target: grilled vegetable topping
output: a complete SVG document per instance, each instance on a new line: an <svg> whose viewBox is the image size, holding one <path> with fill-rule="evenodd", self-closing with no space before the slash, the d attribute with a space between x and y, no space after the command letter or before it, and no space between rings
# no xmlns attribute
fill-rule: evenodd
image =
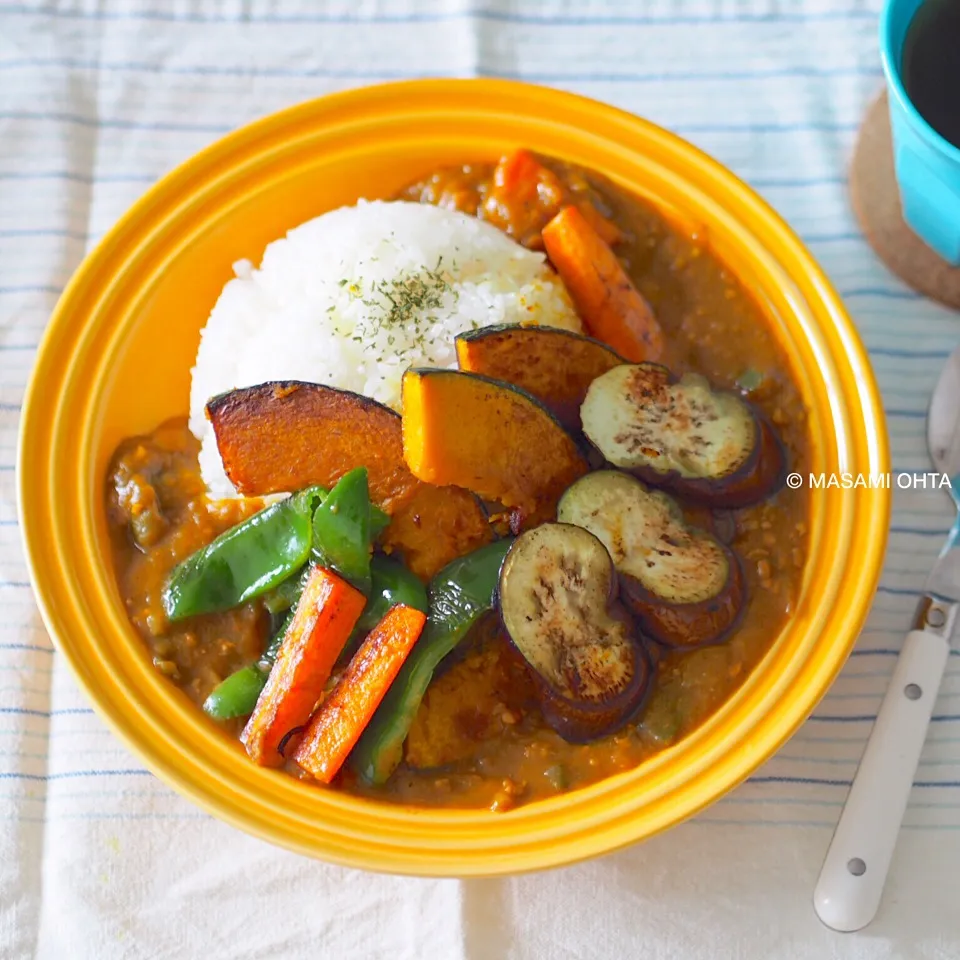
<svg viewBox="0 0 960 960"><path fill-rule="evenodd" d="M366 727L420 636L427 616L420 610L400 604L391 608L368 636L333 689L312 718L293 757L299 766L321 782L330 783Z"/></svg>
<svg viewBox="0 0 960 960"><path fill-rule="evenodd" d="M582 478L570 488L559 503L558 520L588 529L605 545L620 577L621 595L646 635L668 646L690 648L724 639L735 625L744 606L744 583L740 564L735 554L710 534L686 524L677 504L666 493L648 490L639 480L618 471L600 471Z"/></svg>
<svg viewBox="0 0 960 960"><path fill-rule="evenodd" d="M588 332L630 361L658 360L663 352L663 333L650 306L636 288L614 252L578 208L568 205L543 228L542 235L547 254L569 293Z"/></svg>
<svg viewBox="0 0 960 960"><path fill-rule="evenodd" d="M311 516L326 493L321 487L310 487L280 502L265 508L224 533L180 563L172 572L164 588L162 599L167 617L172 621L199 614L227 610L267 592L298 572L309 556L311 537Z"/></svg>
<svg viewBox="0 0 960 960"><path fill-rule="evenodd" d="M487 545L450 563L434 577L429 586L429 619L424 633L392 684L350 756L350 766L367 782L377 784L385 782L401 760L404 742L437 666L457 645L481 616L492 608L494 594L503 559L512 541L502 540Z"/></svg>
<svg viewBox="0 0 960 960"><path fill-rule="evenodd" d="M365 605L365 599L362 594L330 571L320 567L313 567L292 619L286 630L274 664L241 736L249 757L262 766L279 766L283 760L282 746L291 731L307 722L322 692L337 659Z"/></svg>
<svg viewBox="0 0 960 960"><path fill-rule="evenodd" d="M713 507L735 508L750 505L772 494L784 482L785 453L770 424L746 401L733 393L716 390L700 375L688 373L678 380L661 364L643 363L617 367L592 382L581 410L584 432L610 463L630 470L648 483L675 491L679 496Z"/></svg>
<svg viewBox="0 0 960 960"><path fill-rule="evenodd" d="M571 432L580 432L580 407L591 382L612 368L625 362L617 353L601 342L566 330L540 326L522 327L514 325L488 327L459 335L455 341L459 369L476 373L520 387L534 396Z"/></svg>
<svg viewBox="0 0 960 960"><path fill-rule="evenodd" d="M272 382L232 391L209 400L207 407L226 474L241 495L254 496L287 491L317 483L329 487L352 468L367 466L371 499L390 513L413 493L416 483L402 459L400 419L395 412L367 397L321 385L296 381Z"/></svg>
<svg viewBox="0 0 960 960"><path fill-rule="evenodd" d="M366 467L358 467L342 476L314 513L312 548L318 562L336 571L367 596L370 591L371 533L371 508Z"/></svg>
<svg viewBox="0 0 960 960"><path fill-rule="evenodd" d="M425 583L450 562L491 541L493 536L488 517L481 501L468 490L453 486L436 486L426 483L420 483L411 499L395 512L382 540L384 550L402 558L407 567Z"/></svg>
<svg viewBox="0 0 960 960"><path fill-rule="evenodd" d="M557 501L568 485L588 471L588 464L570 435L534 397L518 388L474 374L440 369L409 369L403 375L403 452L408 466L419 479L429 483L458 485L474 492L482 498L519 509L528 523L554 517Z"/></svg>
<svg viewBox="0 0 960 960"><path fill-rule="evenodd" d="M510 549L501 572L499 594L502 618L512 641L536 673L541 691L541 705L546 719L566 740L579 743L612 732L624 725L639 710L651 685L652 666L635 633L634 624L616 599L617 584L613 562L600 540L582 527L550 522L523 534Z"/></svg>
<svg viewBox="0 0 960 960"><path fill-rule="evenodd" d="M206 405L226 474L240 493L249 497L296 489L315 482L329 487L354 468L366 467L371 505L370 536L402 555L412 570L425 579L455 556L489 539L486 514L478 500L457 487L428 487L415 478L403 460L401 417L396 412L367 397L323 385L288 380L239 389L214 398ZM387 515L392 521L384 531Z"/></svg>

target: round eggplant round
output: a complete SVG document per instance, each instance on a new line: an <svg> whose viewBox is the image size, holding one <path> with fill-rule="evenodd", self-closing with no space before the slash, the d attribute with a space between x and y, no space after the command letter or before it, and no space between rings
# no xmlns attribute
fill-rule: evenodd
<svg viewBox="0 0 960 960"><path fill-rule="evenodd" d="M687 524L677 503L666 492L649 490L640 480L620 471L597 471L572 484L559 503L558 520L585 528L603 543L619 575L622 599L634 615L645 635L667 646L688 649L722 641L735 629L745 606L745 583L738 555L711 534Z"/></svg>
<svg viewBox="0 0 960 960"><path fill-rule="evenodd" d="M612 465L628 470L651 485L668 489L686 500L714 508L736 509L759 502L781 488L787 474L785 449L772 426L752 404L733 392L716 389L701 375L689 373L677 378L666 367L652 362L617 366L592 382L580 411L585 434Z"/></svg>
<svg viewBox="0 0 960 960"><path fill-rule="evenodd" d="M611 558L603 544L583 527L549 522L525 533L516 540L507 555L500 576L499 601L502 620L512 642L528 663L537 679L542 710L548 723L569 742L586 742L619 729L639 711L651 687L653 667L627 611L617 600L617 579Z"/></svg>

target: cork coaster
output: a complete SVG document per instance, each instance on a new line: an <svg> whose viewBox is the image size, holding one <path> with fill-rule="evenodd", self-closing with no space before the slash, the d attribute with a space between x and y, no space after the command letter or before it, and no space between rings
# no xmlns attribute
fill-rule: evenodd
<svg viewBox="0 0 960 960"><path fill-rule="evenodd" d="M956 309L960 309L960 267L951 267L928 247L903 220L894 170L892 146L886 90L869 107L860 130L850 169L850 188L853 210L868 241L887 268L920 293Z"/></svg>

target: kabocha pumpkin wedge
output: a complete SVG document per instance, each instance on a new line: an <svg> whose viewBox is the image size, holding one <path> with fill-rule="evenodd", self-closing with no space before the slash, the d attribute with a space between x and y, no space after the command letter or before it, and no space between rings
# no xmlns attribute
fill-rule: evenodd
<svg viewBox="0 0 960 960"><path fill-rule="evenodd" d="M292 381L266 383L232 391L209 400L206 409L213 426L225 473L242 496L260 496L297 490L313 484L330 487L347 472L358 467L367 467L371 500L389 512L412 495L418 483L403 461L400 418L394 411L369 398L320 384Z"/></svg>
<svg viewBox="0 0 960 960"><path fill-rule="evenodd" d="M500 575L499 598L502 619L510 638L536 674L544 717L561 736L572 742L583 742L615 731L631 719L641 707L651 686L653 667L629 615L617 599L617 577L609 554L599 539L582 527L561 523L547 523L527 532L517 539L506 556Z"/></svg>
<svg viewBox="0 0 960 960"><path fill-rule="evenodd" d="M688 373L677 379L666 367L652 362L616 367L595 380L590 386L580 412L585 434L611 464L629 470L652 485L671 490L682 498L714 508L737 508L751 505L773 494L784 483L786 464L784 449L772 426L750 403L733 393L716 389L702 375Z"/></svg>
<svg viewBox="0 0 960 960"><path fill-rule="evenodd" d="M612 349L599 341L563 329L537 326L500 325L462 334L455 341L459 369L476 373L520 387L538 399L570 431L581 431L580 409L591 382L614 367L627 362Z"/></svg>
<svg viewBox="0 0 960 960"><path fill-rule="evenodd" d="M570 435L542 404L524 390L479 375L440 369L410 369L404 374L402 386L403 404L403 454L414 475L427 483L457 485L472 491L485 500L495 501L517 511L521 528L553 517L559 497L570 484L588 471L589 465Z"/></svg>
<svg viewBox="0 0 960 960"><path fill-rule="evenodd" d="M635 478L620 471L593 472L576 483L563 495L558 508L558 520L588 529L604 544L620 577L622 600L635 616L644 634L666 645L679 648L693 648L725 639L737 624L744 608L745 588L741 565L735 553L710 534L687 524L677 503L665 492L651 490Z"/></svg>
<svg viewBox="0 0 960 960"><path fill-rule="evenodd" d="M413 570L425 580L459 554L487 542L492 536L483 506L475 496L457 487L426 486L413 475L404 461L401 418L396 412L368 398L322 385L295 381L270 383L241 389L213 398L207 406L226 474L242 495L257 496L297 489L314 484L331 487L347 472L365 466L367 470L370 499L393 517L389 526L381 541L405 558Z"/></svg>

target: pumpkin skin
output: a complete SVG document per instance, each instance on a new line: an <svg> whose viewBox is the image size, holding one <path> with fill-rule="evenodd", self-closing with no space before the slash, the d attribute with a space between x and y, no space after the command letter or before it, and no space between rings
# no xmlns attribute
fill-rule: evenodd
<svg viewBox="0 0 960 960"><path fill-rule="evenodd" d="M517 386L537 398L568 431L578 435L581 430L580 409L591 382L614 367L626 362L614 350L597 340L562 329L538 326L499 325L461 334L455 340L459 370L479 374Z"/></svg>

